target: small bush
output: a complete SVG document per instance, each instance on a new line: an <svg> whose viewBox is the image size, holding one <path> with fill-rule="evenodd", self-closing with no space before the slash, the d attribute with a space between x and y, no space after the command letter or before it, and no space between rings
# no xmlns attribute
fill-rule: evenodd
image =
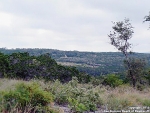
<svg viewBox="0 0 150 113"><path fill-rule="evenodd" d="M111 74L107 75L103 82L104 85L109 85L109 86L114 88L118 86L123 84L123 80L120 79L119 76L118 76L114 74Z"/></svg>
<svg viewBox="0 0 150 113"><path fill-rule="evenodd" d="M87 110L87 107L82 103L81 103L77 100L73 98L68 97L70 98L68 98L69 103L69 107L75 112L81 112L81 113Z"/></svg>
<svg viewBox="0 0 150 113"><path fill-rule="evenodd" d="M144 105L142 106L150 106L150 100L148 99L144 99L146 100L143 100L142 104Z"/></svg>
<svg viewBox="0 0 150 113"><path fill-rule="evenodd" d="M1 99L1 103L3 103L3 109L5 109L5 111L10 111L15 108L16 109L18 109L22 111L23 112L25 112L27 108L31 108L30 112L36 111L38 112L42 111L40 112L50 112L52 111L48 105L53 102L53 95L50 93L41 89L37 83L28 84L22 83L20 84L18 84L15 89L10 91L6 91L2 92L2 98L4 99ZM28 106L29 105L31 106Z"/></svg>

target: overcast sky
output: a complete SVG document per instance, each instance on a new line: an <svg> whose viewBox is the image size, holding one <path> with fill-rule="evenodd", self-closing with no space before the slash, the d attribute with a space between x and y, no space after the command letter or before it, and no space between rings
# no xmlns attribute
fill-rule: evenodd
<svg viewBox="0 0 150 113"><path fill-rule="evenodd" d="M0 0L0 47L13 48L44 48L64 50L92 51L95 52L104 52L117 51L110 43L108 36L113 27L112 21L116 22L124 20L124 18L129 18L131 23L134 28L134 32L135 32L131 41L133 45L133 51L140 52L150 52L150 31L149 26L150 22L143 23L144 17L149 14L150 8L150 0Z"/></svg>

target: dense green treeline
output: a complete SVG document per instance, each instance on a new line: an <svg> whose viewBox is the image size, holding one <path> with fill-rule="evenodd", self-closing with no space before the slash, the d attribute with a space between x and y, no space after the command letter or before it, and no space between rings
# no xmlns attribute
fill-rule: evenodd
<svg viewBox="0 0 150 113"><path fill-rule="evenodd" d="M49 53L49 55L59 63L63 65L71 66L75 66L81 72L87 73L90 75L96 76L109 74L110 73L120 73L125 71L124 64L123 62L124 58L123 54L119 52L88 52L70 51L63 51L51 49L43 49L37 48L25 49L27 48L21 49L22 48L12 49L0 48L0 51L5 54L9 55L13 53L20 52L27 52L32 56L39 56L43 54ZM129 56L138 58L142 59L145 59L147 62L147 66L150 66L150 54L142 53L136 53Z"/></svg>
<svg viewBox="0 0 150 113"><path fill-rule="evenodd" d="M48 80L55 80L57 79L61 81L62 82L66 82L70 81L75 75L80 81L84 81L86 82L91 77L89 76L79 72L75 67L71 67L63 66L59 64L53 59L52 59L48 53L46 54L41 55L37 56L32 56L27 52L22 53L18 52L19 53L13 53L9 55L6 55L2 53L0 53L0 77L16 78L20 78L25 80L29 80L35 78L42 78Z"/></svg>

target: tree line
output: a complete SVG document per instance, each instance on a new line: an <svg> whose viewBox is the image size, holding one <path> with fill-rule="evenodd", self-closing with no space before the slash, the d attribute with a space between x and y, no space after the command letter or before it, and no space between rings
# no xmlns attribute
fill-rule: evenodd
<svg viewBox="0 0 150 113"><path fill-rule="evenodd" d="M86 74L81 73L74 67L70 67L64 66L57 64L55 60L51 58L49 54L45 54L38 56L32 56L27 52L22 53L18 52L19 53L13 53L9 55L6 55L2 53L0 53L0 77L14 78L28 80L35 78L41 78L47 80L52 80L52 81L57 79L61 81L62 82L67 82L73 79L71 78L73 77L77 77L79 81L86 82L90 79L90 76Z"/></svg>

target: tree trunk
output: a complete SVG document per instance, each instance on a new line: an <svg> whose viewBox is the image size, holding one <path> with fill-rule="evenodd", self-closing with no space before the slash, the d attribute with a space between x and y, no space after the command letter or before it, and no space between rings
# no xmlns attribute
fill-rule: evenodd
<svg viewBox="0 0 150 113"><path fill-rule="evenodd" d="M131 77L131 81L134 88L135 88L136 84L136 77L133 75L130 63L128 60L129 59L126 59L128 67L129 75Z"/></svg>

